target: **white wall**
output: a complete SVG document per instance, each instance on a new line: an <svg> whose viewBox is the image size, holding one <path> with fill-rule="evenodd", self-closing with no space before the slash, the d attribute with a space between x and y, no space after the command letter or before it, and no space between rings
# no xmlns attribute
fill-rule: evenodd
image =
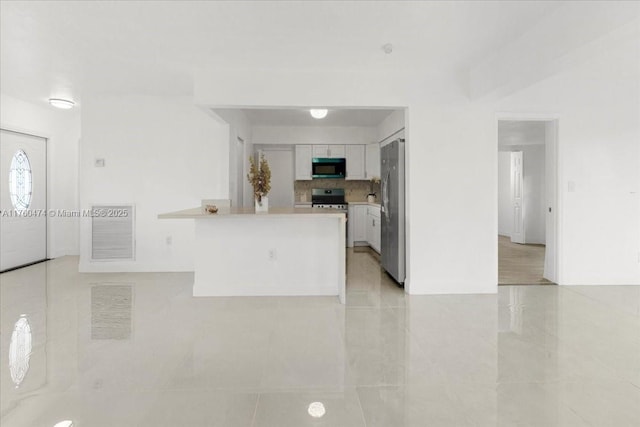
<svg viewBox="0 0 640 427"><path fill-rule="evenodd" d="M500 147L498 168L499 234L510 236L512 231L513 217L510 193L510 151L523 151L523 170L524 186L523 190L524 202L525 244L545 244L546 236L546 216L545 211L546 207L545 188L545 145L516 145ZM506 172L506 180L504 175Z"/></svg>
<svg viewBox="0 0 640 427"><path fill-rule="evenodd" d="M254 144L368 144L377 141L377 134L376 127L356 126L351 127L343 126L324 127L320 126L253 126L253 140Z"/></svg>
<svg viewBox="0 0 640 427"><path fill-rule="evenodd" d="M294 166L294 152L291 146L291 149L284 149L270 150L266 148L262 150L270 167L271 173L271 190L268 195L269 201L269 206L278 207L293 207L294 203L294 183L295 179Z"/></svg>
<svg viewBox="0 0 640 427"><path fill-rule="evenodd" d="M513 224L513 212L511 200L511 165L510 152L506 151L499 151L498 154L498 234L504 236L510 237L512 232Z"/></svg>
<svg viewBox="0 0 640 427"><path fill-rule="evenodd" d="M80 203L82 208L88 208L94 204L111 204L132 203L136 205L136 260L132 262L90 262L90 218L81 221L81 244L80 271L192 271L194 259L193 248L193 221L157 220L157 214L198 206L203 198L228 198L229 137L226 125L219 123L205 112L194 106L191 98L181 97L120 96L101 96L84 98L82 117L82 144L80 156ZM104 158L106 166L102 168L93 167L95 158ZM170 236L173 242L170 246L165 240Z"/></svg>
<svg viewBox="0 0 640 427"><path fill-rule="evenodd" d="M393 112L382 121L377 127L377 142L381 142L386 139L393 135L395 136L395 133L401 129L405 128L405 113L404 109L400 109Z"/></svg>
<svg viewBox="0 0 640 427"><path fill-rule="evenodd" d="M251 125L243 111L238 109L216 109L214 115L228 125L229 141L229 194L232 202L232 206L236 206L240 205L237 195L238 186L242 186L242 205L248 207L253 206L253 192L251 187L246 178L249 166L248 159L253 152L253 133ZM238 171L237 156L242 156L243 171ZM238 153L237 137L243 140L242 153Z"/></svg>
<svg viewBox="0 0 640 427"><path fill-rule="evenodd" d="M38 105L30 104L2 93L0 97L0 124L2 128L24 132L48 138L47 148L48 188L48 209L78 210L78 179L77 175L78 165L78 146L80 138L80 113L77 109L69 111L57 110L47 104ZM79 254L78 237L78 230L79 222L77 218L58 218L48 218L48 256L53 258L65 255L75 255Z"/></svg>

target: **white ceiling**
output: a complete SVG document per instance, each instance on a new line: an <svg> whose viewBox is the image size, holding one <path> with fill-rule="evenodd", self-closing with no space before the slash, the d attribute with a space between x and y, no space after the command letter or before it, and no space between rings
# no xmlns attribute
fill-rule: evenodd
<svg viewBox="0 0 640 427"><path fill-rule="evenodd" d="M362 126L371 127L376 126L395 110L387 109L329 109L327 116L323 119L315 119L311 117L308 109L241 109L245 114L252 125L257 126L321 126L325 127L336 126Z"/></svg>
<svg viewBox="0 0 640 427"><path fill-rule="evenodd" d="M498 143L500 147L503 147L517 145L536 145L545 144L545 130L546 122L542 121L510 121L502 120L498 122Z"/></svg>
<svg viewBox="0 0 640 427"><path fill-rule="evenodd" d="M423 69L457 72L486 57L533 26L544 16L553 12L560 2L521 1L515 2L335 2L313 1L288 2L84 1L1 1L0 6L0 84L2 92L33 102L43 102L50 96L71 97L81 102L83 93L132 93L158 95L192 95L194 70L205 65L233 69L244 68L258 71L262 68L283 67L290 69ZM391 55L385 54L380 47L391 42L395 48Z"/></svg>

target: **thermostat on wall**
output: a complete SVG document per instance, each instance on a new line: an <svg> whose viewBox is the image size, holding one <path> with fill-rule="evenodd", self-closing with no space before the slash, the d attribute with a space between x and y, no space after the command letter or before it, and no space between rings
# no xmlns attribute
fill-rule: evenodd
<svg viewBox="0 0 640 427"><path fill-rule="evenodd" d="M95 167L105 167L105 159L103 158L96 158L95 161Z"/></svg>

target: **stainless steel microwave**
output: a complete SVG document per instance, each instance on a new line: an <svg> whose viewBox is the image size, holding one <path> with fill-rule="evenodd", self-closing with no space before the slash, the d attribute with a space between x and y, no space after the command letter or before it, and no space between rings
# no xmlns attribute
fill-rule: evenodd
<svg viewBox="0 0 640 427"><path fill-rule="evenodd" d="M346 158L312 158L312 178L345 178L346 174Z"/></svg>

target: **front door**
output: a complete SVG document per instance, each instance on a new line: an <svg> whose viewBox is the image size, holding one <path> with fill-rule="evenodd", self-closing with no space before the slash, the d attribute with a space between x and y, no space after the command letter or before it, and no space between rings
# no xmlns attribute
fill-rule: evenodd
<svg viewBox="0 0 640 427"><path fill-rule="evenodd" d="M46 139L2 129L0 133L0 272L43 260L47 258L47 226L46 211L47 207L46 180Z"/></svg>

